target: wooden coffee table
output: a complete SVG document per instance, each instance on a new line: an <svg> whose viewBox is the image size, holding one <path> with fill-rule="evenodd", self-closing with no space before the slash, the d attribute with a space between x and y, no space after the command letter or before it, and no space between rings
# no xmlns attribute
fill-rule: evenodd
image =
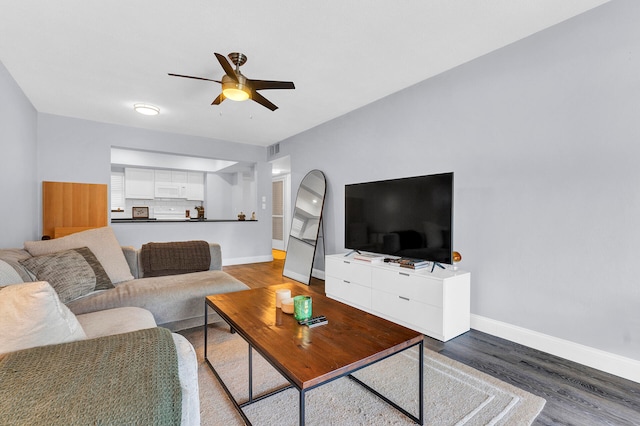
<svg viewBox="0 0 640 426"><path fill-rule="evenodd" d="M423 425L423 334L388 321L311 291L308 286L287 283L279 285L205 297L205 360L245 422L251 424L241 408L292 387L299 391L299 425L305 425L305 392L344 376L349 377L419 424ZM210 306L249 344L249 396L246 402L237 402L209 360L207 342L207 319ZM351 373L417 345L419 349L419 379L418 383L419 411L417 416L410 413L353 376ZM275 307L275 290L284 288L291 290L292 295L311 295L313 315L325 315L329 324L311 328L299 325L292 315L285 314ZM252 396L252 349L254 349L288 380L290 385L258 397Z"/></svg>

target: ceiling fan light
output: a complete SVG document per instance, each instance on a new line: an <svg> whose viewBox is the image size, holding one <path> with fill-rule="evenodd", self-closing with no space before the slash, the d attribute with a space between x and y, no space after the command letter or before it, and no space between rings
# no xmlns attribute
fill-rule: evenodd
<svg viewBox="0 0 640 426"><path fill-rule="evenodd" d="M134 105L134 110L144 115L158 115L160 111L160 109L154 105L142 103L137 103L135 104Z"/></svg>
<svg viewBox="0 0 640 426"><path fill-rule="evenodd" d="M249 98L249 94L245 91L244 90L233 87L234 88L227 88L223 89L223 93L226 98L235 101L244 101L248 99Z"/></svg>
<svg viewBox="0 0 640 426"><path fill-rule="evenodd" d="M239 81L237 82L226 75L222 79L222 91L225 97L226 98L235 101L244 101L250 98L250 93L248 87L244 84L245 80L242 75L238 76Z"/></svg>

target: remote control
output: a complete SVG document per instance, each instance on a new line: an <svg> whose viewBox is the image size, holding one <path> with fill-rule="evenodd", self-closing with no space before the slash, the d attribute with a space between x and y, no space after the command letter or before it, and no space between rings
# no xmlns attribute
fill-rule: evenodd
<svg viewBox="0 0 640 426"><path fill-rule="evenodd" d="M319 320L323 320L326 319L324 315L320 315L320 316L313 317L305 320L301 320L297 322L301 325L306 325L311 322Z"/></svg>
<svg viewBox="0 0 640 426"><path fill-rule="evenodd" d="M314 320L307 322L305 325L311 328L327 324L328 322L329 321L325 318L320 319Z"/></svg>

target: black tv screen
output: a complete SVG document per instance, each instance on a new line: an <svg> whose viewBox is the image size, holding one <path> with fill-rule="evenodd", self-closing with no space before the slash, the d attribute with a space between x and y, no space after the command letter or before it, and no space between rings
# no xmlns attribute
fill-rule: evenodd
<svg viewBox="0 0 640 426"><path fill-rule="evenodd" d="M348 249L388 255L416 258L448 264L452 263L453 182L453 173L438 174L405 178L345 185L345 245Z"/></svg>

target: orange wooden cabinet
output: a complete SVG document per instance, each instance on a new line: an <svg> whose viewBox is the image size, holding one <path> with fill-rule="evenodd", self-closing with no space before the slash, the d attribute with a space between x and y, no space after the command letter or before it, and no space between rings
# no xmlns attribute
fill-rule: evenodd
<svg viewBox="0 0 640 426"><path fill-rule="evenodd" d="M108 184L92 184L43 181L43 236L54 238L89 229L107 226L108 222Z"/></svg>

